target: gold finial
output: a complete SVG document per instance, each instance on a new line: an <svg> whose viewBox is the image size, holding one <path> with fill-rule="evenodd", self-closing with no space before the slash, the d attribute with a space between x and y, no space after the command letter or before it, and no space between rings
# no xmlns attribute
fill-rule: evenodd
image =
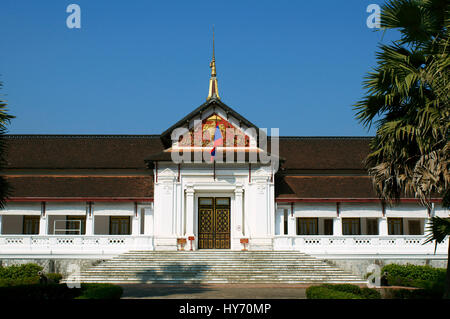
<svg viewBox="0 0 450 319"><path fill-rule="evenodd" d="M213 48L212 61L210 62L211 74L209 90L209 94L207 100L214 98L220 99L218 92L218 87L216 75L215 53L215 43L214 24L213 26Z"/></svg>
<svg viewBox="0 0 450 319"><path fill-rule="evenodd" d="M213 49L212 60L210 64L211 72L211 76L214 77L216 76L215 56L215 40L214 24L213 27Z"/></svg>

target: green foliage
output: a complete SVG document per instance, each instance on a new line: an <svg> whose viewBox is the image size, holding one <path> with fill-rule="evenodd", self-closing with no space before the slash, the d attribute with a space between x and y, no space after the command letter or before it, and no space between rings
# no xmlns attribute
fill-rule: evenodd
<svg viewBox="0 0 450 319"><path fill-rule="evenodd" d="M381 299L381 294L378 290L365 287L363 288L361 288L361 294L360 294L363 298L364 299Z"/></svg>
<svg viewBox="0 0 450 319"><path fill-rule="evenodd" d="M82 284L81 286L82 294L75 299L120 299L122 295L123 291L122 287L116 285L110 284L102 284Z"/></svg>
<svg viewBox="0 0 450 319"><path fill-rule="evenodd" d="M442 292L424 289L415 289L411 290L407 289L397 289L392 291L392 299L441 299L442 297Z"/></svg>
<svg viewBox="0 0 450 319"><path fill-rule="evenodd" d="M307 287L306 293L307 299L361 299L361 297L357 295L351 293L339 291L320 286L312 286L308 288Z"/></svg>
<svg viewBox="0 0 450 319"><path fill-rule="evenodd" d="M359 295L361 291L360 287L355 285L349 284L325 284L320 286L333 290L350 293L357 295Z"/></svg>
<svg viewBox="0 0 450 319"><path fill-rule="evenodd" d="M47 278L49 282L55 283L59 283L61 280L63 276L61 274L57 273L48 273L44 275L47 277Z"/></svg>
<svg viewBox="0 0 450 319"><path fill-rule="evenodd" d="M65 284L57 284L53 283L45 285L38 284L35 282L26 283L26 279L22 281L10 281L11 285L3 286L0 285L0 300L58 300L81 299L120 299L123 292L123 289L119 286L108 284L82 284L80 288L70 288ZM52 276L56 278L58 276Z"/></svg>
<svg viewBox="0 0 450 319"><path fill-rule="evenodd" d="M389 203L395 202L403 195L414 195L427 205L430 198L438 194L444 198L447 193L450 180L449 132L450 126L450 109L448 96L450 96L450 81L449 77L450 57L449 29L448 25L450 8L448 0L389 0L382 6L381 19L381 29L386 30L393 29L399 32L401 38L389 44L382 44L376 54L377 64L373 71L367 74L363 86L367 94L355 104L356 118L366 127L376 126L377 133L371 144L371 152L365 161L378 195Z"/></svg>
<svg viewBox="0 0 450 319"><path fill-rule="evenodd" d="M18 265L14 265L6 267L0 267L0 279L5 279L9 280L10 279L12 280L30 278L38 278L38 272L43 270L44 269L40 266L32 263L27 263L29 264Z"/></svg>
<svg viewBox="0 0 450 319"><path fill-rule="evenodd" d="M35 277L22 278L10 279L11 278L4 279L0 279L0 287L8 287L26 285L30 285L39 284L39 276L35 276Z"/></svg>
<svg viewBox="0 0 450 319"><path fill-rule="evenodd" d="M429 221L429 224L427 228L427 230L429 234L425 243L426 243L433 241L437 241L435 242L440 243L445 240L446 236L450 235L450 218L442 218L435 216L436 217L432 217Z"/></svg>
<svg viewBox="0 0 450 319"><path fill-rule="evenodd" d="M81 289L72 289L68 288L66 284L53 284L45 285L33 284L28 285L22 285L6 287L0 287L0 300L66 300L75 298L81 294Z"/></svg>
<svg viewBox="0 0 450 319"><path fill-rule="evenodd" d="M325 284L318 286L312 286L306 289L306 295L308 299L381 299L381 294L377 290L368 288L361 288L358 286L350 284Z"/></svg>
<svg viewBox="0 0 450 319"><path fill-rule="evenodd" d="M422 288L423 289L410 291L410 290L398 292L402 299L408 296L415 298L421 296L427 296L431 298L440 298L443 296L445 289L446 269L440 268L435 268L428 266L421 266L408 264L404 265L390 264L383 267L382 272L387 272L387 276L388 284L392 286L398 286Z"/></svg>

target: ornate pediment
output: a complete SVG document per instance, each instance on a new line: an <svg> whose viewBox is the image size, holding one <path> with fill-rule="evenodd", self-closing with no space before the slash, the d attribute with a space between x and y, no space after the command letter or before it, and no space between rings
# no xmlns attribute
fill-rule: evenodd
<svg viewBox="0 0 450 319"><path fill-rule="evenodd" d="M216 127L219 127L223 141L223 147L248 147L250 143L250 138L240 129L236 127L216 113L213 113L197 123L189 130L189 134L181 136L178 142L178 147L189 146L196 146L207 147L213 145Z"/></svg>
<svg viewBox="0 0 450 319"><path fill-rule="evenodd" d="M234 128L238 137L237 141L240 145L245 146L248 141L251 145L256 136L253 138L246 133L248 129L253 129L256 135L259 131L258 126L256 126L218 99L212 98L200 106L161 134L161 137L166 147L172 146L172 134L176 129L183 128L188 129L192 134L200 132L205 133L204 139L209 141L214 138L214 132L211 130L215 129L215 123L219 124L220 129L225 142L227 128ZM198 124L200 121L202 125L200 129ZM243 139L243 143L241 144L241 139ZM209 138L205 138L209 135Z"/></svg>

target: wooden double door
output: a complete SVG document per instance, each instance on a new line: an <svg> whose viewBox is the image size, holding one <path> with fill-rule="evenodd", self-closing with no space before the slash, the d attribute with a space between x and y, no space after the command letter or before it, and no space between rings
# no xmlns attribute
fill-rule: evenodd
<svg viewBox="0 0 450 319"><path fill-rule="evenodd" d="M203 197L198 199L198 249L231 249L230 236L230 220L231 222L230 213L230 198L218 197L215 198L211 197Z"/></svg>

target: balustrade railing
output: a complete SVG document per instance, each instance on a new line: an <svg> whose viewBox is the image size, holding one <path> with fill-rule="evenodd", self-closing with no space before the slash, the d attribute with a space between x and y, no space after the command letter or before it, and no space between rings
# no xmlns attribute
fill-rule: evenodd
<svg viewBox="0 0 450 319"><path fill-rule="evenodd" d="M134 249L153 249L153 236L147 236L113 235L94 235L92 236L80 235L0 235L0 254L58 254L114 254L123 252Z"/></svg>
<svg viewBox="0 0 450 319"><path fill-rule="evenodd" d="M420 235L416 236L412 235L396 236L326 236L321 235L301 236L290 236L282 235L274 237L274 250L298 250L305 253L315 255L372 255L377 254L400 255L435 255L435 244L431 243L423 244L426 240L426 236ZM436 250L436 255L447 254L449 237L442 243L437 245Z"/></svg>

